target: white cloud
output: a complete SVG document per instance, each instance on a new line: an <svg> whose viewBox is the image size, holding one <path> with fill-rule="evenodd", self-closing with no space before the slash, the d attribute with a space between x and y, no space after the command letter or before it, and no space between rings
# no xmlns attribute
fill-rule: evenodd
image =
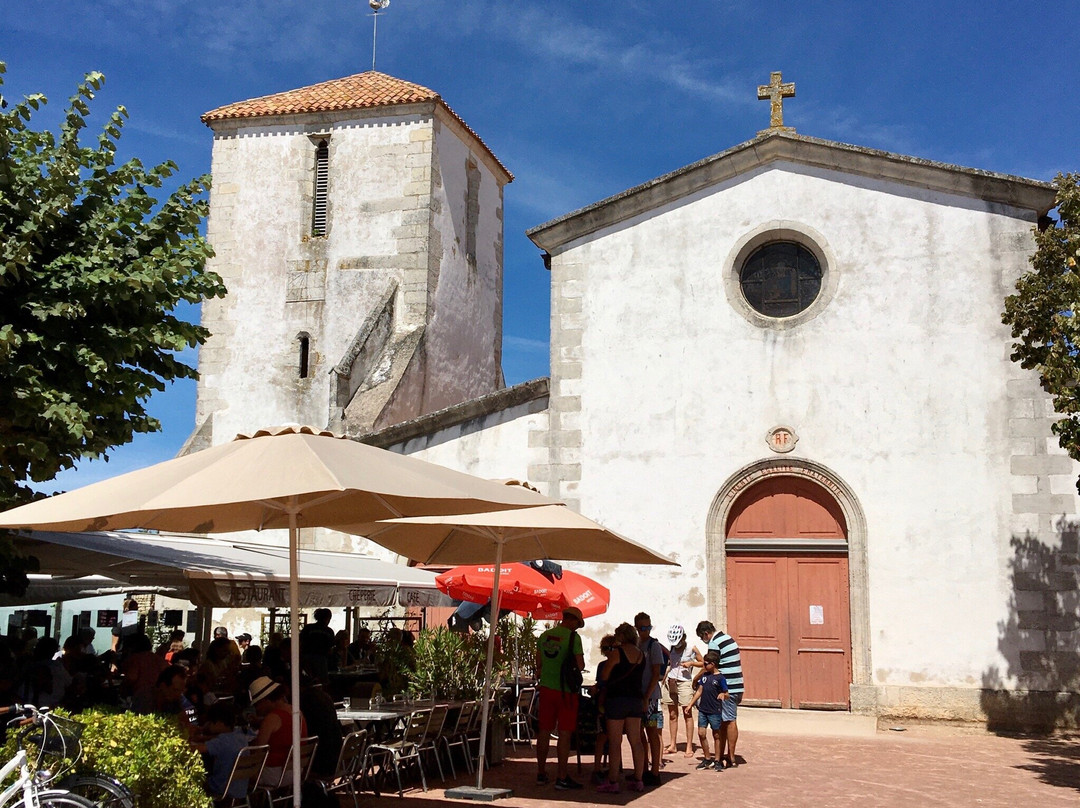
<svg viewBox="0 0 1080 808"><path fill-rule="evenodd" d="M520 52L538 54L537 66L549 72L551 63L590 68L604 74L604 82L615 78L658 81L672 89L706 100L750 105L755 99L731 75L717 78L721 63L714 57L704 58L680 46L679 41L646 28L644 34L638 26L632 39L612 25L592 25L576 20L570 14L560 14L556 4L530 4L507 2L472 3L464 7L458 0L433 1L409 7L409 25L443 30L455 28L468 34L480 26L492 41L507 40Z"/></svg>
<svg viewBox="0 0 1080 808"><path fill-rule="evenodd" d="M503 339L504 347L519 353L530 353L547 354L549 350L549 344L547 340L543 340L509 335L504 335Z"/></svg>

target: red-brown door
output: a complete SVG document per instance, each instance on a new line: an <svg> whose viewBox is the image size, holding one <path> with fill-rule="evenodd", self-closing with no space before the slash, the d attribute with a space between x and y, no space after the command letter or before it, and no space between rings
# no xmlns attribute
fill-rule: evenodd
<svg viewBox="0 0 1080 808"><path fill-rule="evenodd" d="M728 524L727 590L728 594L728 630L740 646L746 686L745 704L810 709L847 709L849 705L850 659L850 629L847 556L841 540L847 535L841 512L826 491L815 484L794 478L773 478L749 490L736 504Z"/></svg>

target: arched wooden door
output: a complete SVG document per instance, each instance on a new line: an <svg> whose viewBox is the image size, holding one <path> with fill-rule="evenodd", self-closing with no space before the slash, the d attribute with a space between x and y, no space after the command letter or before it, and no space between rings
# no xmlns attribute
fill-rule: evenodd
<svg viewBox="0 0 1080 808"><path fill-rule="evenodd" d="M837 502L824 488L804 478L776 476L755 484L736 500L728 518L726 531L728 630L740 646L746 687L744 704L803 709L847 710L850 704L851 655L846 522Z"/></svg>

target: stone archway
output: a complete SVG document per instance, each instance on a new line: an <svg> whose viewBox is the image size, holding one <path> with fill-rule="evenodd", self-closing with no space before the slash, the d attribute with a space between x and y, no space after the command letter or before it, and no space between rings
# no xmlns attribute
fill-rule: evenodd
<svg viewBox="0 0 1080 808"><path fill-rule="evenodd" d="M873 713L876 709L876 699L871 677L866 520L855 494L840 477L825 466L805 459L785 457L760 460L743 467L729 477L718 492L711 505L706 524L706 559L708 578L708 614L716 616L721 627L727 623L727 597L726 526L736 500L753 485L774 476L785 476L807 479L821 486L833 496L843 512L847 527L852 669L851 708L853 712Z"/></svg>

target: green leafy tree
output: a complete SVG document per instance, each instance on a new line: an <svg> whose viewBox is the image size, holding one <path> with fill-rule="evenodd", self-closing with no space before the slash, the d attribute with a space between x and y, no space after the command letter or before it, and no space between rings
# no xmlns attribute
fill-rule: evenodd
<svg viewBox="0 0 1080 808"><path fill-rule="evenodd" d="M1024 367L1039 372L1043 387L1051 394L1056 412L1064 416L1052 426L1060 444L1073 459L1080 460L1080 271L1080 174L1058 175L1055 181L1058 221L1035 231L1037 249L1031 260L1032 269L1018 280L1016 293L1006 298L1003 322L1011 327L1015 342L1012 358Z"/></svg>
<svg viewBox="0 0 1080 808"><path fill-rule="evenodd" d="M47 102L43 95L31 95L0 110L0 506L8 507L34 497L26 483L47 481L80 459L104 456L110 448L130 442L135 434L159 430L161 424L146 412L147 399L175 379L196 377L196 370L179 359L176 352L205 342L209 331L176 316L177 306L225 294L220 277L203 269L211 249L198 229L207 211L208 176L181 185L160 205L152 194L177 170L171 161L147 170L137 158L117 164L117 145L127 113L118 106L89 146L81 141L94 95L105 79L100 73L89 73L70 101L58 133L31 129L31 116Z"/></svg>

